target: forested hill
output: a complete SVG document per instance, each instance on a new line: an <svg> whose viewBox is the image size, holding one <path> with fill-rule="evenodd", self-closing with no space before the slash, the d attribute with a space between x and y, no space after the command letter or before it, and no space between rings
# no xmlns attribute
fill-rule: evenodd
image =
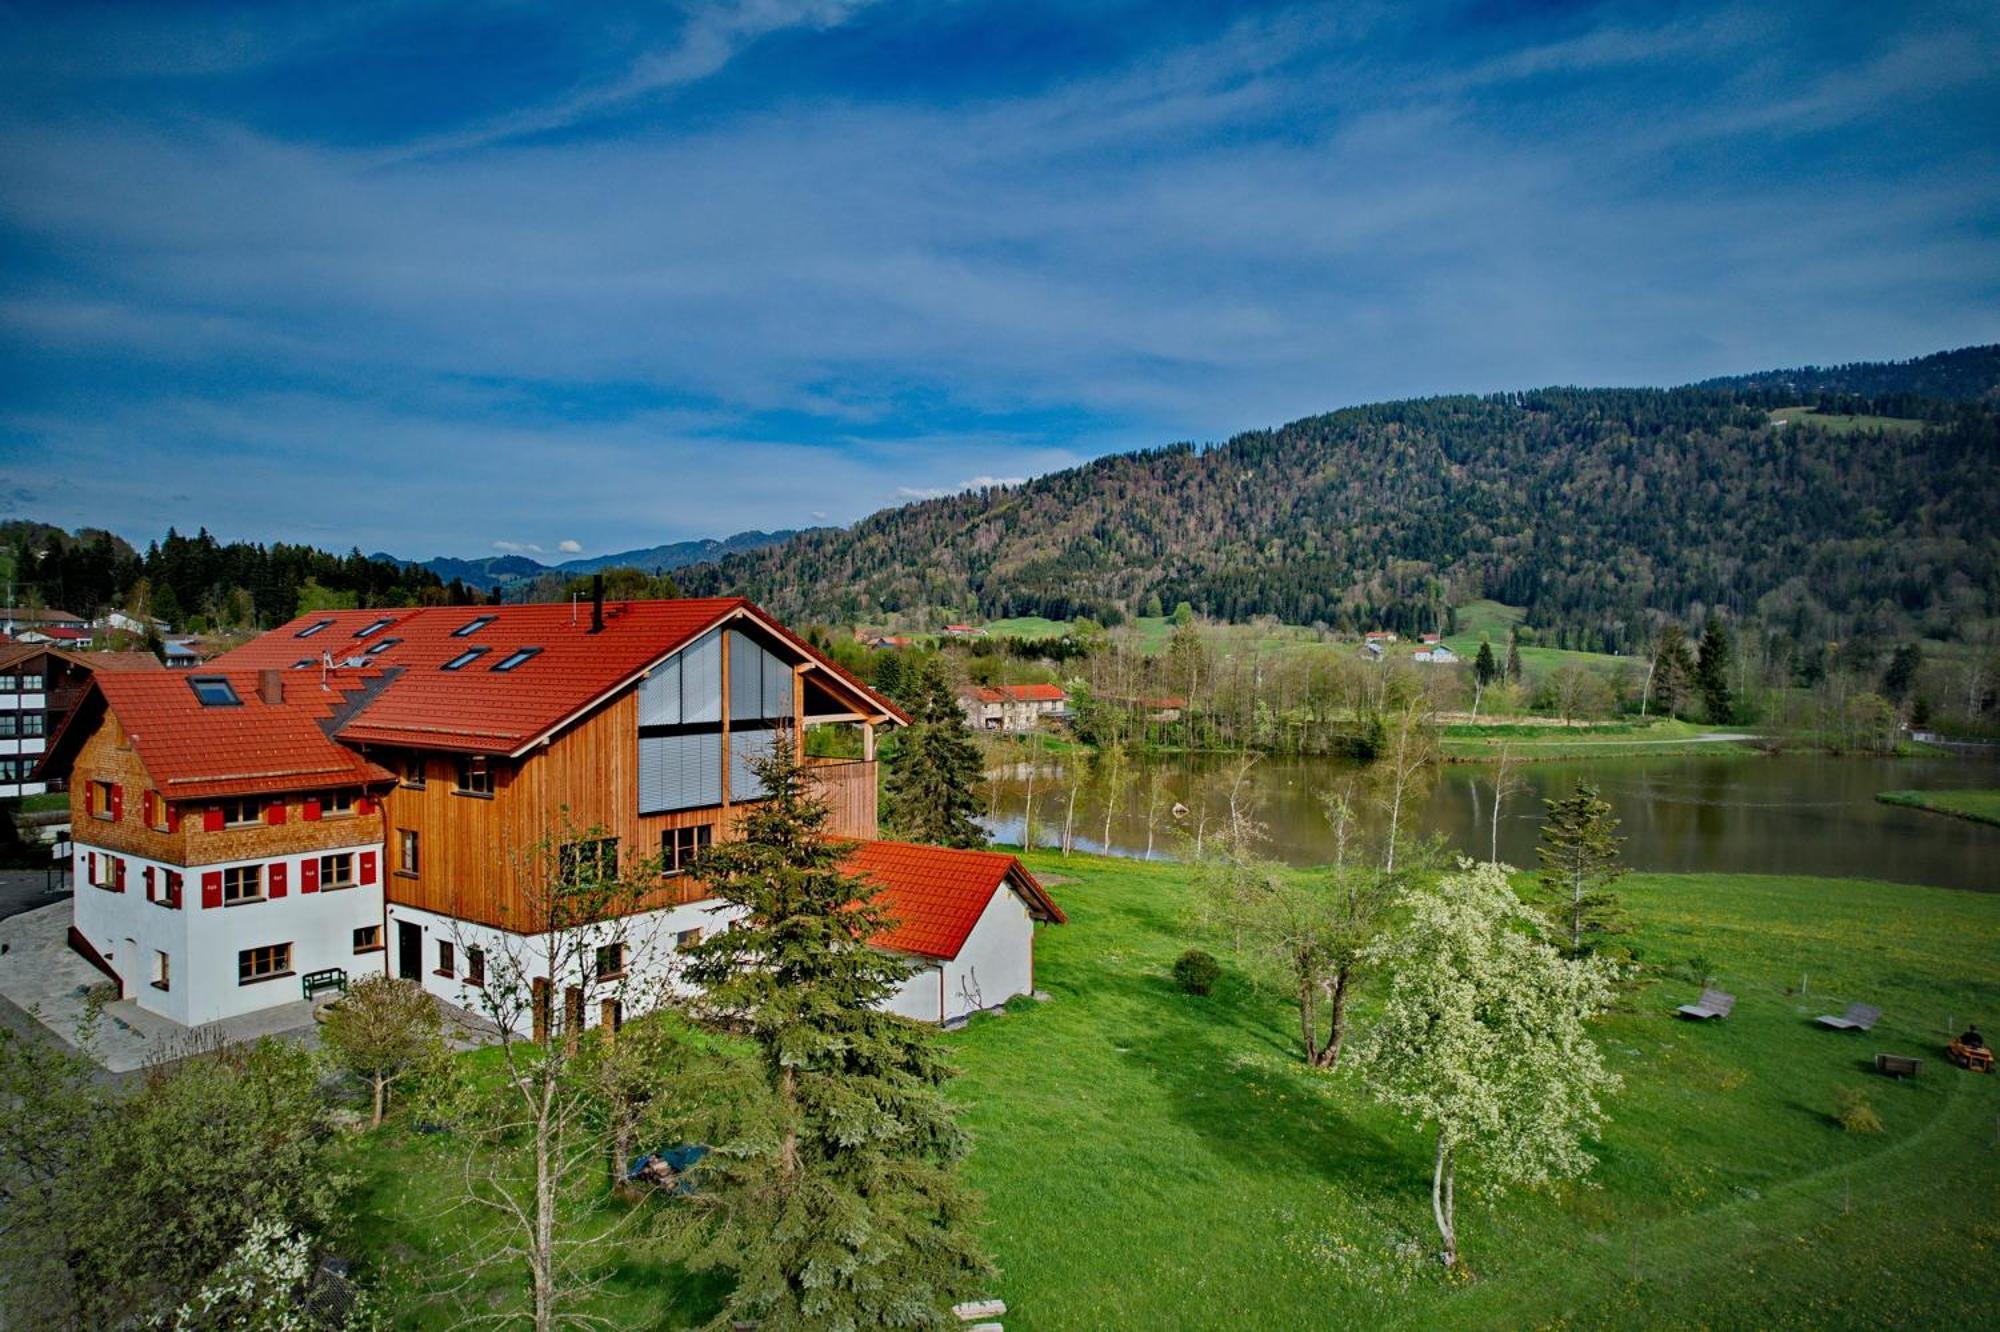
<svg viewBox="0 0 2000 1332"><path fill-rule="evenodd" d="M1484 596L1528 607L1531 619L1577 645L1616 650L1637 640L1648 612L1697 615L1712 607L1784 621L1796 636L1953 632L2000 609L2000 425L1994 409L2000 350L1988 346L1900 364L1771 373L1725 384L1674 389L1565 389L1395 402L1345 409L1199 450L1190 444L1105 458L1020 485L918 502L686 571L690 592L743 591L788 616L867 621L885 611L952 610L968 614L1122 617L1158 599L1236 621L1260 614L1345 627L1428 627L1440 607Z"/></svg>

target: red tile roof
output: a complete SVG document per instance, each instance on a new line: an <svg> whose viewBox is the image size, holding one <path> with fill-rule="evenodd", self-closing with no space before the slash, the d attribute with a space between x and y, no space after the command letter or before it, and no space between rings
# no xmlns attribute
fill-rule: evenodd
<svg viewBox="0 0 2000 1332"><path fill-rule="evenodd" d="M150 652L140 651L106 651L72 655L71 659L94 671L161 671L165 669L162 662Z"/></svg>
<svg viewBox="0 0 2000 1332"><path fill-rule="evenodd" d="M837 682L834 687L872 704L876 714L906 722L904 714L741 597L606 603L603 631L592 634L589 604L541 603L491 607L440 607L383 611L336 611L302 616L209 663L221 667L292 667L330 653L335 677L379 673L387 677L376 696L339 729L342 740L471 752L516 754L638 677L640 673L717 625L735 617L748 617L768 628ZM540 648L539 653L507 673L491 669L517 648ZM443 671L444 664L473 647L488 650L459 671ZM455 633L482 617L491 621L464 637ZM386 618L390 623L361 639L356 633ZM326 627L301 638L310 627L324 620ZM369 646L391 644L371 655Z"/></svg>
<svg viewBox="0 0 2000 1332"><path fill-rule="evenodd" d="M268 704L259 696L257 671L111 671L94 674L88 694L50 745L50 759L89 733L99 700L116 714L150 776L169 800L195 800L358 786L391 780L392 774L329 737L325 725L366 681L342 681L323 691L317 678L288 677L282 703ZM216 676L227 678L241 706L205 706L196 695L191 682Z"/></svg>
<svg viewBox="0 0 2000 1332"><path fill-rule="evenodd" d="M1062 702L1068 697L1062 688L1053 684L1023 684L1025 685L968 686L961 691L962 695L983 703L1026 702Z"/></svg>
<svg viewBox="0 0 2000 1332"><path fill-rule="evenodd" d="M940 848L900 842L876 841L860 843L845 863L846 870L878 886L876 902L895 923L873 942L879 947L947 960L956 957L995 893L1004 883L1018 893L1036 918L1063 924L1067 917L1016 857L1002 852Z"/></svg>

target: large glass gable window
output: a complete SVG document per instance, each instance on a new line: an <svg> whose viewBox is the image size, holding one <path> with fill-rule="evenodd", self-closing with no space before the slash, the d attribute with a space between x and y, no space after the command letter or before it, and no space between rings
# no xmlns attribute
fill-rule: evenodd
<svg viewBox="0 0 2000 1332"><path fill-rule="evenodd" d="M731 799L756 799L763 791L750 766L755 758L768 753L781 727L793 716L793 674L791 666L750 635L734 629L707 633L658 668L639 686L639 812L654 813L719 805L726 785ZM728 641L728 691L731 735L726 753L722 739L724 633Z"/></svg>

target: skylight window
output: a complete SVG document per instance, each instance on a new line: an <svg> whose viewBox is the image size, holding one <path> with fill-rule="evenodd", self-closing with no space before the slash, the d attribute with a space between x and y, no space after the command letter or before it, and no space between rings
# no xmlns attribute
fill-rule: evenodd
<svg viewBox="0 0 2000 1332"><path fill-rule="evenodd" d="M504 672L511 671L542 651L540 647L524 647L516 649L503 659L495 663L491 669L495 672Z"/></svg>
<svg viewBox="0 0 2000 1332"><path fill-rule="evenodd" d="M189 681L190 685L201 704L206 707L231 706L240 706L241 702L229 680L220 676L192 676Z"/></svg>
<svg viewBox="0 0 2000 1332"><path fill-rule="evenodd" d="M480 615L452 632L452 636L459 637L465 637L475 633L493 621L495 617L491 615Z"/></svg>
<svg viewBox="0 0 2000 1332"><path fill-rule="evenodd" d="M389 626L393 621L393 617L383 617L363 627L354 634L355 639L366 638Z"/></svg>
<svg viewBox="0 0 2000 1332"><path fill-rule="evenodd" d="M319 659L311 656L300 659L294 662L292 668L295 669L305 669L317 664Z"/></svg>
<svg viewBox="0 0 2000 1332"><path fill-rule="evenodd" d="M311 637L336 623L331 619L321 619L296 633L295 637L301 639Z"/></svg>
<svg viewBox="0 0 2000 1332"><path fill-rule="evenodd" d="M391 637L382 639L370 645L366 650L366 654L371 656L381 653L403 641L399 638Z"/></svg>
<svg viewBox="0 0 2000 1332"><path fill-rule="evenodd" d="M490 650L485 647L475 647L466 650L444 664L441 669L448 671L455 671L460 670Z"/></svg>

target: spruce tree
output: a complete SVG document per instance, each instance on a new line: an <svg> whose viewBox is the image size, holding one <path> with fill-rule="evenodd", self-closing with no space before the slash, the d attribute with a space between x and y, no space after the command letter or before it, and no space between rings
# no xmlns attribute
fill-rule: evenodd
<svg viewBox="0 0 2000 1332"><path fill-rule="evenodd" d="M1900 645L1894 652L1882 681L1881 692L1892 701L1901 705L1915 685L1918 672L1922 664L1922 650L1916 643Z"/></svg>
<svg viewBox="0 0 2000 1332"><path fill-rule="evenodd" d="M1733 701L1728 681L1731 650L1730 640L1718 617L1711 615L1707 621L1699 644L1700 654L1695 674L1697 686L1702 697L1707 720L1712 724L1726 724L1733 719Z"/></svg>
<svg viewBox="0 0 2000 1332"><path fill-rule="evenodd" d="M1652 689L1655 702L1670 716L1676 715L1687 703L1695 683L1695 664L1689 650L1684 632L1678 624L1669 622L1663 630L1653 675Z"/></svg>
<svg viewBox="0 0 2000 1332"><path fill-rule="evenodd" d="M905 690L913 723L897 736L884 789L884 826L894 837L946 847L983 847L987 835L973 818L983 805L980 794L985 765L937 660L921 666Z"/></svg>
<svg viewBox="0 0 2000 1332"><path fill-rule="evenodd" d="M1510 632L1509 645L1505 666L1506 676L1511 682L1518 683L1522 680L1522 666L1517 637Z"/></svg>
<svg viewBox="0 0 2000 1332"><path fill-rule="evenodd" d="M876 664L872 683L877 690L892 699L900 699L905 685L905 665L901 652L891 649L883 652Z"/></svg>
<svg viewBox="0 0 2000 1332"><path fill-rule="evenodd" d="M993 1270L975 1235L977 1199L956 1173L968 1145L941 1087L951 1075L929 1027L877 1008L908 977L907 963L868 945L890 922L869 883L841 871L842 847L827 835L828 809L809 794L805 769L786 742L754 765L768 795L742 821L739 840L712 847L693 868L715 897L742 913L731 925L683 951L686 979L701 988L703 1006L746 1033L758 1048L775 1115L773 1150L762 1155L709 1160L725 1223L703 1261L735 1271L725 1318L753 1321L768 1332L796 1329L954 1326L950 1304L976 1295Z"/></svg>
<svg viewBox="0 0 2000 1332"><path fill-rule="evenodd" d="M1483 636L1474 663L1476 677L1481 686L1490 685L1500 672L1489 640Z"/></svg>
<svg viewBox="0 0 2000 1332"><path fill-rule="evenodd" d="M1570 796L1544 801L1547 811L1538 846L1541 867L1538 878L1572 953L1585 952L1585 936L1615 932L1621 920L1616 898L1607 890L1625 872L1617 860L1623 839L1617 835L1618 821L1611 816L1611 805L1600 797L1596 787L1579 781Z"/></svg>

